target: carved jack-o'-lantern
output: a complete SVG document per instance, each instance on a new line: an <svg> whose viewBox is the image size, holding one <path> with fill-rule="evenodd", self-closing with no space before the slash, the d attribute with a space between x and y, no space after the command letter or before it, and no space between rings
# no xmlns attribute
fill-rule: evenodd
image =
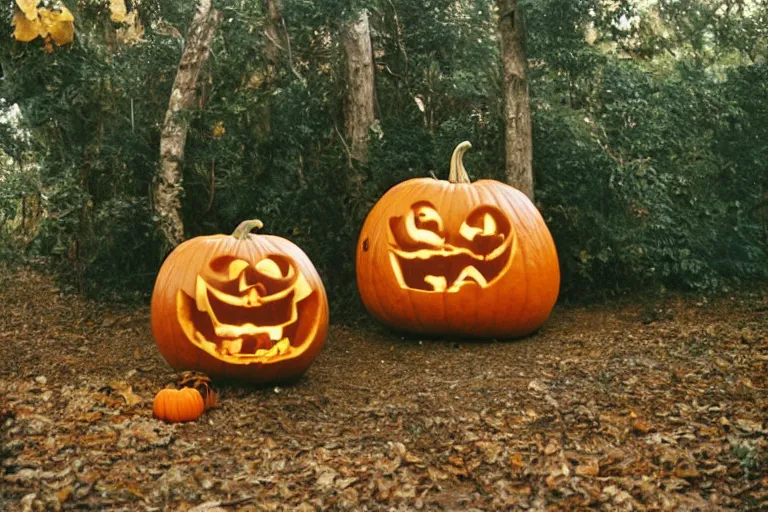
<svg viewBox="0 0 768 512"><path fill-rule="evenodd" d="M153 334L163 356L175 369L200 371L215 377L261 382L281 381L299 376L307 369L324 344L328 322L328 305L323 285L314 267L303 251L287 240L276 236L251 234L250 229L262 227L260 221L246 221L239 226L231 236L219 235L194 238L183 243L170 254L160 269L153 292L151 312Z"/></svg>
<svg viewBox="0 0 768 512"><path fill-rule="evenodd" d="M478 337L512 337L525 335L539 328L549 317L558 295L560 274L556 250L550 233L537 209L525 195L511 186L492 180L481 180L471 184L462 163L463 153L471 146L467 141L457 147L452 158L449 182L428 178L411 179L392 188L375 204L364 223L358 243L356 265L358 288L366 308L380 320L398 329L415 332Z"/></svg>

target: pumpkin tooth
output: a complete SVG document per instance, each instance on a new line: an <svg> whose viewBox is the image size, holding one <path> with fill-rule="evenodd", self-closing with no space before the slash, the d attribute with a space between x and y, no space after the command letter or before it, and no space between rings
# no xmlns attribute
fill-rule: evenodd
<svg viewBox="0 0 768 512"><path fill-rule="evenodd" d="M268 350L264 357L273 357L279 354L280 347L276 343L272 348Z"/></svg>
<svg viewBox="0 0 768 512"><path fill-rule="evenodd" d="M268 327L264 328L264 332L266 332L269 336L272 341L280 340L283 336L283 326L276 326L274 327Z"/></svg>
<svg viewBox="0 0 768 512"><path fill-rule="evenodd" d="M290 342L288 338L282 338L275 346L277 349L279 355L281 355L287 352L290 348Z"/></svg>
<svg viewBox="0 0 768 512"><path fill-rule="evenodd" d="M461 286L472 280L482 287L487 287L487 280L477 268L473 266L468 266L463 269L448 291L451 292L457 291Z"/></svg>
<svg viewBox="0 0 768 512"><path fill-rule="evenodd" d="M248 295L248 300L247 305L252 306L258 306L260 303L259 296L257 291L255 287L254 287L249 290Z"/></svg>
<svg viewBox="0 0 768 512"><path fill-rule="evenodd" d="M242 338L232 339L233 340L226 339L222 341L221 351L226 354L235 355L241 353L242 350L243 340Z"/></svg>
<svg viewBox="0 0 768 512"><path fill-rule="evenodd" d="M425 282L433 287L433 291L438 292L444 292L447 287L447 281L445 276L439 276L427 275L424 279Z"/></svg>

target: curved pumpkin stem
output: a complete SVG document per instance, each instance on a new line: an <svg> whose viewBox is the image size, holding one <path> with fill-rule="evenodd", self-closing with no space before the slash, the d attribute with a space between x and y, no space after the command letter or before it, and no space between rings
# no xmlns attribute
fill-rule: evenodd
<svg viewBox="0 0 768 512"><path fill-rule="evenodd" d="M248 220L241 222L231 235L232 236L241 240L247 239L249 233L254 229L258 230L263 228L263 222L257 219Z"/></svg>
<svg viewBox="0 0 768 512"><path fill-rule="evenodd" d="M451 158L450 167L449 182L454 183L472 183L463 164L463 155L471 147L471 143L468 141L464 141L456 147Z"/></svg>

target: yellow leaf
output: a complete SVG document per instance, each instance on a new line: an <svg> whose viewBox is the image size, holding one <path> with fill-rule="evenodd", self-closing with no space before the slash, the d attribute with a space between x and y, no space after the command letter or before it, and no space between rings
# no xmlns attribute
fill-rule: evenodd
<svg viewBox="0 0 768 512"><path fill-rule="evenodd" d="M51 10L42 8L38 10L42 24L41 35L50 35L54 42L59 46L73 41L74 35L74 18L70 11L64 6L60 6L58 10Z"/></svg>
<svg viewBox="0 0 768 512"><path fill-rule="evenodd" d="M58 4L58 6L53 9L52 12L57 17L58 21L69 22L74 22L74 17L70 11L64 5Z"/></svg>
<svg viewBox="0 0 768 512"><path fill-rule="evenodd" d="M223 136L226 132L225 126L223 121L218 121L214 128L212 133L213 137L218 138Z"/></svg>
<svg viewBox="0 0 768 512"><path fill-rule="evenodd" d="M37 11L36 7L38 3L38 0L16 0L16 4L23 12L29 21L33 21L37 19Z"/></svg>
<svg viewBox="0 0 768 512"><path fill-rule="evenodd" d="M111 14L110 19L114 22L122 22L126 19L127 9L124 0L110 0L110 8Z"/></svg>
<svg viewBox="0 0 768 512"><path fill-rule="evenodd" d="M21 11L17 11L13 16L12 23L15 27L13 35L17 41L28 42L36 38L40 33L41 28L40 23L37 17L30 21Z"/></svg>
<svg viewBox="0 0 768 512"><path fill-rule="evenodd" d="M141 42L143 41L142 37L144 33L144 30L140 20L137 16L137 11L133 9L125 18L124 23L126 26L117 30L117 36L118 40L124 43L129 44Z"/></svg>

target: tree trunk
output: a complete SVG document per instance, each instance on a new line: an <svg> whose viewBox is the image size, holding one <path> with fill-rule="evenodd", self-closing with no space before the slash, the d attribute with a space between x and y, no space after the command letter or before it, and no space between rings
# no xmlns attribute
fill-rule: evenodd
<svg viewBox="0 0 768 512"><path fill-rule="evenodd" d="M342 37L347 63L347 86L345 106L345 128L346 136L350 141L350 158L365 162L367 158L369 135L369 130L373 125L375 120L374 109L374 75L373 58L368 17L367 13L364 9L357 18L345 24L342 28Z"/></svg>
<svg viewBox="0 0 768 512"><path fill-rule="evenodd" d="M274 79L278 63L280 50L282 50L281 44L281 40L278 29L282 19L280 8L277 0L262 0L262 8L266 15L264 32L266 37L265 46L265 52L268 67L267 72L267 80Z"/></svg>
<svg viewBox="0 0 768 512"><path fill-rule="evenodd" d="M526 77L526 59L524 47L524 33L523 20L517 0L498 0L499 14L499 27L505 91L505 136L506 182L520 190L533 200L534 193L532 161L532 132L528 88Z"/></svg>
<svg viewBox="0 0 768 512"><path fill-rule="evenodd" d="M280 58L280 52L285 50L279 30L282 22L282 15L278 0L262 0L262 8L265 15L265 22L264 35L266 36L264 50L267 63L267 68L263 80L259 80L259 88L267 91L272 90L276 82ZM266 96L259 106L256 113L258 117L255 134L258 141L270 135L271 130L271 96Z"/></svg>
<svg viewBox="0 0 768 512"><path fill-rule="evenodd" d="M170 247L175 247L184 240L184 229L181 214L182 169L188 124L180 115L183 111L193 109L197 101L197 87L198 77L208 58L213 40L219 13L211 8L211 0L199 0L195 14L188 31L184 47L173 86L161 134L160 147L160 171L154 194L154 206L159 218L159 229L163 237Z"/></svg>

